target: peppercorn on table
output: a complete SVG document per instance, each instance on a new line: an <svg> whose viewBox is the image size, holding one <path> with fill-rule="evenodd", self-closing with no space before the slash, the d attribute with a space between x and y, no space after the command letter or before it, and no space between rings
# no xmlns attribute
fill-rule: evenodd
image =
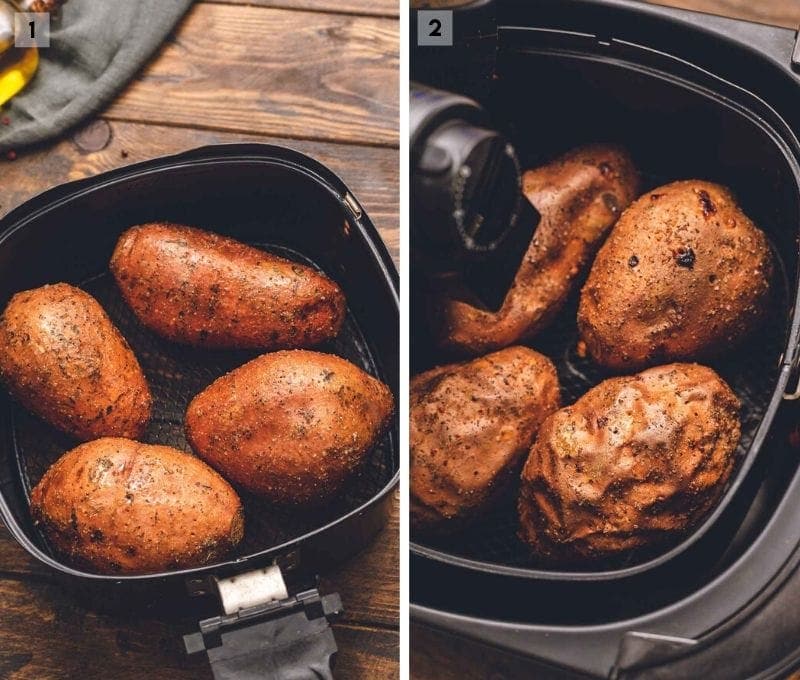
<svg viewBox="0 0 800 680"><path fill-rule="evenodd" d="M221 2L196 2L159 54L105 112L65 138L33 151L19 150L0 160L0 216L46 188L127 164L208 144L251 141L281 144L314 156L344 179L365 206L396 260L398 256L398 138L399 6L396 0L225 0ZM109 616L82 607L0 527L0 678L42 680L69 678L211 678L205 658L186 659L180 637L190 629L157 618ZM349 679L398 678L398 515L396 496L392 520L366 551L333 572L324 575L322 592L340 592L347 612L334 626L339 649L335 675ZM13 110L0 111L0 124L14 125Z"/></svg>

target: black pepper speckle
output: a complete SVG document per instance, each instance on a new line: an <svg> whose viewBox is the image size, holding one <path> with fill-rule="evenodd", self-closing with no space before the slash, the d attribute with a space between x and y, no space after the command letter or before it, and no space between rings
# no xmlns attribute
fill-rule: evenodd
<svg viewBox="0 0 800 680"><path fill-rule="evenodd" d="M692 270L695 262L695 254L691 247L682 247L677 249L674 254L675 261L678 265Z"/></svg>

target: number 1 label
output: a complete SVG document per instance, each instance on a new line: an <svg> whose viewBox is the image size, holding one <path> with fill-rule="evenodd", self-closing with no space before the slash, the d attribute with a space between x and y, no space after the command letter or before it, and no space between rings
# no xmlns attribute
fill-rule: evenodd
<svg viewBox="0 0 800 680"><path fill-rule="evenodd" d="M50 46L50 14L46 12L41 13L23 12L15 13L15 47L34 47L45 48Z"/></svg>

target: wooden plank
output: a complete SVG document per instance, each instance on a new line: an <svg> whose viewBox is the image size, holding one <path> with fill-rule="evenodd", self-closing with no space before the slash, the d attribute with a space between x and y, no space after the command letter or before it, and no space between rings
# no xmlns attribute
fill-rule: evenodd
<svg viewBox="0 0 800 680"><path fill-rule="evenodd" d="M353 559L322 578L322 586L325 591L339 591L346 610L342 620L349 622L361 622L398 628L400 622L399 605L399 492L396 492L390 521L371 545Z"/></svg>
<svg viewBox="0 0 800 680"><path fill-rule="evenodd" d="M212 677L204 668L202 659L186 659L180 649L180 636L184 631L161 622L100 616L79 608L54 585L13 582L0 580L0 629L3 633L0 648L0 677L16 680L55 678L91 678L114 677L123 680L130 678L172 678L176 680Z"/></svg>
<svg viewBox="0 0 800 680"><path fill-rule="evenodd" d="M0 649L0 677L10 680L93 679L138 680L145 677L151 680L200 680L212 677L203 655L187 658L182 649L181 636L190 630L189 624L168 624L161 621L101 615L79 608L54 585L25 583L0 580L0 629L3 633ZM338 677L364 679L398 677L398 635L396 631L336 624L335 633L340 650L337 662Z"/></svg>
<svg viewBox="0 0 800 680"><path fill-rule="evenodd" d="M393 631L337 625L334 630L339 650L334 671L335 677L344 680L354 679L359 680L393 680L400 677L399 647L399 633Z"/></svg>
<svg viewBox="0 0 800 680"><path fill-rule="evenodd" d="M646 0L654 4L664 5L699 11L757 22L781 26L796 29L800 26L800 2L796 0L763 0L756 2L752 0Z"/></svg>
<svg viewBox="0 0 800 680"><path fill-rule="evenodd" d="M398 144L399 51L399 25L397 20L233 5L197 4L191 9L174 36L157 57L108 109L108 118L142 122L172 124L298 138L393 146Z"/></svg>
<svg viewBox="0 0 800 680"><path fill-rule="evenodd" d="M393 257L397 260L399 253L399 153L394 149L281 139L204 130L191 130L112 121L106 124L103 120L91 124L71 138L60 142L56 146L21 155L14 162L0 161L0 216L45 189L67 181L86 177L127 164L210 144L237 142L264 142L285 145L312 156L329 167L341 177L361 202L387 244ZM93 128L108 126L106 131Z"/></svg>
<svg viewBox="0 0 800 680"><path fill-rule="evenodd" d="M36 576L46 580L51 580L52 572L46 567L30 556L14 539L5 527L0 522L0 578L6 578L10 576L23 579L27 577Z"/></svg>
<svg viewBox="0 0 800 680"><path fill-rule="evenodd" d="M395 17L399 16L400 5L399 0L204 0L218 3L231 4L239 4L278 8L286 8L315 11L356 14L370 16Z"/></svg>

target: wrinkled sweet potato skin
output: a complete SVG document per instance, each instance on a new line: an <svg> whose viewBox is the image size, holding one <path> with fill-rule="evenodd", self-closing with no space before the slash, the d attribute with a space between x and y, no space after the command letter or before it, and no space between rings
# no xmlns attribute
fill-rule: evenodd
<svg viewBox="0 0 800 680"><path fill-rule="evenodd" d="M120 237L111 259L110 267L124 298L142 324L161 336L173 341L203 348L252 349L271 349L313 346L337 336L345 315L345 299L338 285L317 271L211 232L168 223L151 223L130 228Z"/></svg>
<svg viewBox="0 0 800 680"><path fill-rule="evenodd" d="M621 213L636 197L639 181L633 162L624 150L610 145L595 145L576 149L545 166L523 174L523 193L542 216L522 263L500 310L496 312L488 311L446 295L433 303L431 319L439 347L458 354L474 356L530 339L546 327L561 308L602 241Z"/></svg>
<svg viewBox="0 0 800 680"><path fill-rule="evenodd" d="M555 413L543 423L523 470L519 503L520 535L540 557L558 562L579 563L620 555L630 550L667 544L694 527L715 506L735 466L735 452L740 436L739 401L725 382L711 369L695 364L672 364L652 368L636 375L606 380L585 394L576 403Z"/></svg>
<svg viewBox="0 0 800 680"><path fill-rule="evenodd" d="M414 377L411 386L410 409L410 482L412 523L415 531L446 533L456 530L488 508L518 473L542 421L559 407L559 381L554 366L546 357L530 349L518 346L505 349L468 362L439 367Z"/></svg>
<svg viewBox="0 0 800 680"><path fill-rule="evenodd" d="M595 362L618 371L633 371L648 365L679 359L708 359L736 345L754 329L768 307L773 268L771 252L765 234L743 213L729 189L709 182L693 180L674 182L643 195L622 216L598 254L581 294L578 322L583 341Z"/></svg>
<svg viewBox="0 0 800 680"><path fill-rule="evenodd" d="M95 299L80 289L64 283L58 283L15 294L0 317L0 374L10 393L27 408L55 427L81 440L88 440L104 436L138 437L143 433L150 416L152 398L146 380L137 360L124 338Z"/></svg>
<svg viewBox="0 0 800 680"><path fill-rule="evenodd" d="M127 574L150 573L205 565L223 557L243 536L244 520L241 502L229 484L199 459L167 446L149 445L122 438L102 438L79 446L64 455L50 467L31 494L31 511L34 519L57 550L80 565L105 574Z"/></svg>
<svg viewBox="0 0 800 680"><path fill-rule="evenodd" d="M222 376L193 399L186 413L186 436L195 452L232 482L273 502L289 504L320 503L329 500L358 469L366 455L387 429L394 408L392 395L388 387L348 361L333 355L304 350L293 350L265 354Z"/></svg>

